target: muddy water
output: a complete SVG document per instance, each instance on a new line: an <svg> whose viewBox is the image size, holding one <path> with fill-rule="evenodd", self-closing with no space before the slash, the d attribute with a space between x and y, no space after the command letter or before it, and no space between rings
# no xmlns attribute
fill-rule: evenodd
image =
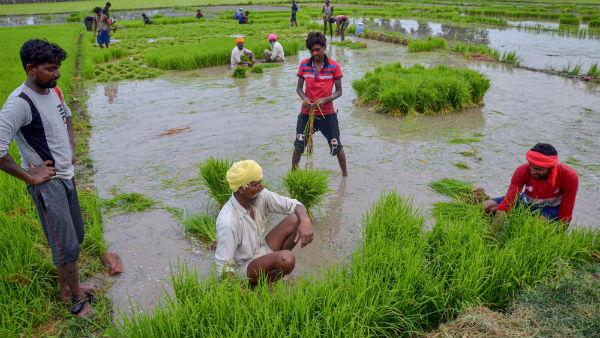
<svg viewBox="0 0 600 338"><path fill-rule="evenodd" d="M498 29L494 28L462 27L454 25L425 21L393 19L377 19L369 20L364 18L355 20L355 22L363 21L366 28L400 32L407 35L411 35L422 39L429 36L441 37L451 41L455 40L461 42L486 45L501 51L515 51L524 58L522 65L539 68L547 68L552 67L559 70L570 62L574 65L578 63L582 64L585 71L592 63L600 63L600 40L595 38L578 38L562 33L546 31L536 31L513 28Z"/></svg>
<svg viewBox="0 0 600 338"><path fill-rule="evenodd" d="M472 63L460 58L432 53L407 54L405 47L368 40L369 49L352 50L331 46L327 54L340 63L344 74L344 95L336 101L341 129L341 137L348 159L349 177L342 180L336 159L330 156L324 137L316 136L314 161L316 166L331 171L331 194L315 216L315 242L303 249L295 249L298 263L295 275L314 272L320 265L346 259L359 243L361 219L368 207L379 198L382 191L394 189L413 198L416 205L428 210L434 202L446 199L427 189L427 182L444 177L457 177L484 186L491 195L498 196L505 192L514 168L524 162L524 152L537 142L551 142L557 147L563 161L569 159L580 174L580 190L575 209L577 223L599 227L597 203L600 184L599 149L600 143L600 88L596 85L489 63ZM302 51L298 57L289 57L283 67L266 69L264 74L249 74L248 79L233 79L228 65L184 73L172 73L159 79L121 82L110 86L101 84L89 91L88 107L92 117L93 129L90 145L97 172L95 179L101 197L110 197L113 190L144 193L166 206L184 209L186 213L208 211L214 215L216 209L197 182L198 166L209 156L256 159L263 167L265 179L271 190L282 191L279 178L289 168L296 120L300 104L295 91L298 62L309 55ZM467 66L486 73L493 83L485 98L485 106L446 116L401 118L384 116L353 105L356 96L350 83L377 65L396 61L411 64ZM105 219L105 237L113 250L122 256L127 271L115 279L111 290L114 301L120 309L128 310L128 296L148 307L155 303L161 287L169 287L169 265L185 260L203 274L208 271L214 253L205 251L184 238L176 218L163 208L138 214ZM456 137L475 137L482 141L471 145L447 143ZM167 136L158 136L169 128L188 128L183 133ZM460 160L473 168L465 171L452 165ZM477 158L461 156L458 152L477 151Z"/></svg>

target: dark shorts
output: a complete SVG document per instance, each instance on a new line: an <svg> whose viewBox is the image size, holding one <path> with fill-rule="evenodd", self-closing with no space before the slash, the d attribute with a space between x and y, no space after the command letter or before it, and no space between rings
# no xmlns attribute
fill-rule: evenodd
<svg viewBox="0 0 600 338"><path fill-rule="evenodd" d="M330 150L330 155L336 156L343 147L340 140L340 134L337 113L332 114L321 116L315 116L313 127L313 132L320 131L326 137ZM298 117L296 131L296 138L294 144L295 149L301 153L304 152L307 129L307 124L309 119L309 115L300 113ZM314 143L314 137L313 139L313 145Z"/></svg>
<svg viewBox="0 0 600 338"><path fill-rule="evenodd" d="M523 204L527 207L532 211L535 212L539 210L541 216L543 216L549 220L558 219L559 213L559 207L546 206L542 206L529 204L524 201L524 193L521 193L517 201L515 206ZM499 204L504 200L504 195L503 197L493 198L494 201Z"/></svg>
<svg viewBox="0 0 600 338"><path fill-rule="evenodd" d="M296 21L296 12L292 12L291 17L291 21Z"/></svg>
<svg viewBox="0 0 600 338"><path fill-rule="evenodd" d="M61 266L67 263L72 263L78 260L84 238L84 225L80 208L74 179L67 180L67 179L54 178L39 185L27 185L28 190L33 199L35 205L37 209L42 228L49 244L53 258L53 264L56 266Z"/></svg>
<svg viewBox="0 0 600 338"><path fill-rule="evenodd" d="M331 16L328 20L329 23L331 24L335 22L335 19L332 17Z"/></svg>
<svg viewBox="0 0 600 338"><path fill-rule="evenodd" d="M108 30L102 30L104 31L99 31L97 37L97 43L100 44L108 44L110 43L109 32Z"/></svg>

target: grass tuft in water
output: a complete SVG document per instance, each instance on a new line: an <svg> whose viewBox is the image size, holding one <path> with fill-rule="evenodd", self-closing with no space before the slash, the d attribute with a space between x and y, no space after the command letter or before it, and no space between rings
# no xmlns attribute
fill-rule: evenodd
<svg viewBox="0 0 600 338"><path fill-rule="evenodd" d="M328 186L329 176L326 171L318 169L313 169L303 170L299 168L293 171L289 171L283 179L283 185L289 193L292 198L296 199L302 203L310 213L310 208L320 203L323 199L325 195L329 190Z"/></svg>
<svg viewBox="0 0 600 338"><path fill-rule="evenodd" d="M236 67L233 72L232 75L232 77L240 79L242 78L246 78L247 76L247 74L246 73L249 68L250 67Z"/></svg>
<svg viewBox="0 0 600 338"><path fill-rule="evenodd" d="M157 203L155 202L144 195L139 193L121 193L109 200L104 201L102 206L113 209L118 209L126 213L137 212L146 210L154 206Z"/></svg>
<svg viewBox="0 0 600 338"><path fill-rule="evenodd" d="M190 216L183 220L184 230L200 240L206 244L211 244L216 241L216 218L203 214L195 214Z"/></svg>
<svg viewBox="0 0 600 338"><path fill-rule="evenodd" d="M221 207L228 201L231 196L232 192L226 179L227 172L233 163L230 159L222 159L211 157L200 166L200 175L203 183L209 190L210 195Z"/></svg>

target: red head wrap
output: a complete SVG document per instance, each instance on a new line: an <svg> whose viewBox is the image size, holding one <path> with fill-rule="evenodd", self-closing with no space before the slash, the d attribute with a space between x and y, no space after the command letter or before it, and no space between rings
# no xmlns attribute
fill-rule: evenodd
<svg viewBox="0 0 600 338"><path fill-rule="evenodd" d="M557 169L555 168L558 163L558 155L545 155L540 152L529 150L526 154L526 158L528 162L532 165L536 167L547 168L552 168L549 175L548 180L551 185L554 186L556 182L557 173Z"/></svg>

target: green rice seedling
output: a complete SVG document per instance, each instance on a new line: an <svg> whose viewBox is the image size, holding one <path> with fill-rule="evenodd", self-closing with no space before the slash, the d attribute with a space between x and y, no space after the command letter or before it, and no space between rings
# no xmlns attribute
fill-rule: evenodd
<svg viewBox="0 0 600 338"><path fill-rule="evenodd" d="M250 67L239 67L239 66L235 68L232 74L232 77L240 79L242 78L246 78L247 76L247 74L246 73L249 68Z"/></svg>
<svg viewBox="0 0 600 338"><path fill-rule="evenodd" d="M447 142L450 144L467 144L481 142L481 140L476 138L455 138Z"/></svg>
<svg viewBox="0 0 600 338"><path fill-rule="evenodd" d="M433 204L432 215L436 218L443 218L452 219L456 221L466 221L470 219L475 219L484 217L485 212L483 209L481 204L474 205L469 203L459 202L437 202Z"/></svg>
<svg viewBox="0 0 600 338"><path fill-rule="evenodd" d="M228 159L222 159L210 157L200 166L200 175L203 183L209 190L210 195L221 207L228 201L231 196L232 192L226 179L227 172L234 162Z"/></svg>
<svg viewBox="0 0 600 338"><path fill-rule="evenodd" d="M102 204L105 207L113 209L118 209L125 213L138 212L146 210L154 206L157 203L142 194L138 193L121 193L109 200L104 201Z"/></svg>
<svg viewBox="0 0 600 338"><path fill-rule="evenodd" d="M502 55L500 59L501 62L518 65L522 62L523 58L517 55L516 51L509 51L511 52L506 52L502 53Z"/></svg>
<svg viewBox="0 0 600 338"><path fill-rule="evenodd" d="M273 63L266 63L261 65L263 69L264 68L272 68L281 67L281 64L276 62L271 62Z"/></svg>
<svg viewBox="0 0 600 338"><path fill-rule="evenodd" d="M596 78L600 77L600 68L598 63L595 63L591 65L586 74L588 76L596 77Z"/></svg>
<svg viewBox="0 0 600 338"><path fill-rule="evenodd" d="M417 52L432 51L438 49L447 49L448 47L446 39L440 38L429 37L423 40L414 40L410 42L408 49L409 52Z"/></svg>
<svg viewBox="0 0 600 338"><path fill-rule="evenodd" d="M419 64L409 68L403 68L400 62L382 67L378 67L371 73L366 73L363 78L353 81L352 86L358 94L360 102L367 104L373 104L375 110L385 112L392 115L421 114L442 114L479 104L490 85L489 79L481 73L467 69L453 69L446 66L440 66L427 69Z"/></svg>
<svg viewBox="0 0 600 338"><path fill-rule="evenodd" d="M325 170L313 169L304 170L297 168L296 170L290 171L287 174L283 179L283 185L290 195L293 198L301 202L306 208L310 216L310 209L320 203L323 199L325 195L329 190L328 185L328 174Z"/></svg>
<svg viewBox="0 0 600 338"><path fill-rule="evenodd" d="M263 73L264 71L264 67L261 65L255 65L249 70L253 73ZM235 75L234 76L235 78Z"/></svg>
<svg viewBox="0 0 600 338"><path fill-rule="evenodd" d="M367 44L363 42L358 41L354 41L347 39L343 41L336 41L329 43L333 45L334 45L347 47L351 49L363 49L367 48Z"/></svg>
<svg viewBox="0 0 600 338"><path fill-rule="evenodd" d="M600 28L600 19L594 19L596 20L591 20L588 22L588 26L591 28Z"/></svg>
<svg viewBox="0 0 600 338"><path fill-rule="evenodd" d="M559 20L560 25L579 25L580 23L580 18L575 16L561 16L559 19Z"/></svg>
<svg viewBox="0 0 600 338"><path fill-rule="evenodd" d="M458 168L463 169L471 169L471 167L466 164L466 163L462 161L458 161L458 162L452 164Z"/></svg>
<svg viewBox="0 0 600 338"><path fill-rule="evenodd" d="M190 216L183 220L184 230L200 240L205 243L209 245L216 241L216 218L209 216L205 214L195 214Z"/></svg>
<svg viewBox="0 0 600 338"><path fill-rule="evenodd" d="M457 179L449 178L445 178L435 181L429 183L428 186L435 191L441 194L452 198L458 201L463 202L467 200L472 196L473 190L473 186L469 183Z"/></svg>
<svg viewBox="0 0 600 338"><path fill-rule="evenodd" d="M583 66L584 65L580 62L573 64L570 60L566 67L565 65L562 69L562 72L567 74L577 76L581 73Z"/></svg>

